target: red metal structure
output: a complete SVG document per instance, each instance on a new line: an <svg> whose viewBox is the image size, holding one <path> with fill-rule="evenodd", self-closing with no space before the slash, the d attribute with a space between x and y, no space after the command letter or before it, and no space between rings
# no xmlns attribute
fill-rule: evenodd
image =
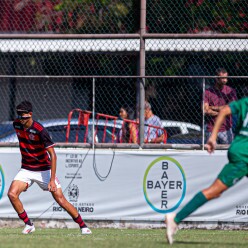
<svg viewBox="0 0 248 248"><path fill-rule="evenodd" d="M100 113L96 113L95 124L94 141L100 143L106 143L106 136L107 134L111 135L111 143L123 143L122 138L120 137L116 137L120 134L116 134L116 128L118 117L104 114ZM70 134L72 117L74 113L78 113L78 117L76 134L74 142L78 143L80 132L79 134L80 129L80 125L85 127L85 131L83 141L85 143L87 143L88 130L89 120L92 113L93 112L79 109L74 109L72 110L71 110L68 116L68 123L66 133L66 141L68 144ZM143 137L147 144L148 142L151 128L156 129L156 138L158 137L158 133L161 129L164 135L163 139L163 143L166 144L167 140L167 133L165 129L159 126L147 125L148 127L148 133L147 137ZM135 126L135 130L137 131L137 136L138 138L139 122L131 120L125 119L123 119L121 128L123 131L123 127L124 129L126 123L130 123ZM101 119L104 123L103 135L101 141L96 139L99 129L98 131L99 126L98 124ZM111 132L107 129L109 121L113 122L113 127ZM133 141L131 135L130 135L128 143L133 143ZM139 143L139 140L137 140L137 143Z"/></svg>
<svg viewBox="0 0 248 248"><path fill-rule="evenodd" d="M85 126L86 129L84 137L84 142L85 144L87 140L88 130L88 124L89 118L92 113L92 112L79 109L75 109L71 110L68 116L68 123L66 131L66 142L70 141L69 140L70 131L70 127L72 116L74 112L78 112L79 113L78 118L78 129L76 131L76 139L75 141L77 144L78 140L79 133L80 127L81 125Z"/></svg>
<svg viewBox="0 0 248 248"><path fill-rule="evenodd" d="M147 138L146 136L144 140L146 144L147 143L150 143L148 142L150 134L150 129L152 128L156 129L156 136L155 138L159 137L158 136L158 131L161 130L162 130L162 131L164 135L163 139L163 143L166 144L167 140L167 133L165 129L161 127L157 126L150 125L146 125L148 126L148 133Z"/></svg>
<svg viewBox="0 0 248 248"><path fill-rule="evenodd" d="M116 122L118 118L119 117L104 114L98 113L96 115L96 120L95 137L96 137L98 130L98 125L97 125L99 120L101 117L105 118L105 123L104 130L103 134L102 143L105 143L106 136L107 130L107 124L109 120L113 120L114 124L113 129L111 135L112 139L112 143L115 143L116 137L115 132L116 126Z"/></svg>

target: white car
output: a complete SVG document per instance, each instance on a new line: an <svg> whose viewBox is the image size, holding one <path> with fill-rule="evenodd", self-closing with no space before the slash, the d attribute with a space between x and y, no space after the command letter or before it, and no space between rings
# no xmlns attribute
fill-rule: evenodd
<svg viewBox="0 0 248 248"><path fill-rule="evenodd" d="M201 144L202 142L202 136L201 127L198 125L186 122L175 121L169 120L162 120L162 124L164 128L167 132L168 137L167 142L169 144Z"/></svg>
<svg viewBox="0 0 248 248"><path fill-rule="evenodd" d="M116 123L115 126L112 120L107 122L103 120L95 121L95 128L96 136L95 141L98 143L111 143L116 140L116 137L121 127L121 123ZM39 121L48 131L52 139L55 143L62 142L66 142L66 136L68 121L67 119L51 119L49 120L43 120ZM72 119L70 123L70 133L68 142L76 142L76 136L78 133L78 142L84 143L85 139L85 135L86 129L84 125L78 126L78 119ZM4 123L6 124L1 124L0 129L1 129L0 136L0 142L19 142L14 129L12 123ZM93 132L92 131L93 121L89 119L88 126L88 134L86 138L86 143L92 143Z"/></svg>
<svg viewBox="0 0 248 248"><path fill-rule="evenodd" d="M197 132L195 131L201 132L201 128L199 125L191 124L193 123L184 122L169 120L161 120L163 128L167 131L169 137L170 136L178 134L187 134L193 132Z"/></svg>
<svg viewBox="0 0 248 248"><path fill-rule="evenodd" d="M167 120L162 120L163 128L167 131L168 137L168 143L199 143L199 138L195 142L195 137L201 137L201 127L197 125L191 123L175 121ZM116 143L116 139L120 130L122 126L122 120L117 120L115 125L113 121L109 121L99 120L96 127L95 125L96 134L95 143ZM67 119L52 119L48 120L43 120L39 122L48 130L51 137L55 143L62 142L66 142L66 133L67 129L68 121ZM18 142L18 140L12 124L11 122L7 122L9 123L0 124L0 142L6 143L7 142ZM72 119L70 127L70 134L68 142L75 142L77 133L78 133L78 142L83 143L85 142L85 126L81 125L78 127L77 122L78 124L78 119ZM88 125L88 134L86 138L86 143L92 143L93 138L92 129L93 122L90 118ZM95 123L96 126L96 120Z"/></svg>

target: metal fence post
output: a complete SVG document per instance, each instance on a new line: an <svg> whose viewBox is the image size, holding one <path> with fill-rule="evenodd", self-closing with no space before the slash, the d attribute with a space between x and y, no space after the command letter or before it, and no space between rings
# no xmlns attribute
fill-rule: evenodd
<svg viewBox="0 0 248 248"><path fill-rule="evenodd" d="M139 62L140 68L140 76L145 76L145 40L143 36L146 32L146 0L141 0L141 7L140 26L140 64ZM144 111L145 91L145 78L141 78L139 82L140 88L139 87L140 92L140 96L139 117L139 121L140 125L139 127L140 133L139 131L140 146L142 146L144 142Z"/></svg>
<svg viewBox="0 0 248 248"><path fill-rule="evenodd" d="M93 76L92 89L92 104L93 102L92 107L92 137L93 141L92 144L93 152L95 148L95 79Z"/></svg>
<svg viewBox="0 0 248 248"><path fill-rule="evenodd" d="M202 90L203 90L202 95L202 150L204 150L204 146L205 130L205 119L204 106L205 90L205 78L203 78L202 85L203 83Z"/></svg>

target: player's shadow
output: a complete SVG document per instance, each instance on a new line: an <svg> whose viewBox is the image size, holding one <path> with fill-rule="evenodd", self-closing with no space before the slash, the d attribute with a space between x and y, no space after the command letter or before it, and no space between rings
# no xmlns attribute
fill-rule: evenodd
<svg viewBox="0 0 248 248"><path fill-rule="evenodd" d="M211 245L212 242L196 241L197 242L191 241L176 241L172 244L187 245L197 245L202 244L202 245L206 244L207 245ZM222 241L223 242L214 242L214 245L220 245L220 247L242 247L246 246L247 248L247 244L243 244L231 243L226 243Z"/></svg>
<svg viewBox="0 0 248 248"><path fill-rule="evenodd" d="M176 245L183 246L187 245L187 247L190 247L194 245L203 245L204 248L204 245L207 245L208 248L209 244L210 246L212 242L198 241L174 241L173 245ZM219 245L221 247L247 247L247 244L238 244L237 246L237 243L231 243L219 242L215 242L214 245ZM158 242L159 244L160 245L158 246L168 244L166 245L170 246L170 243L169 245L165 239L164 243L163 241Z"/></svg>
<svg viewBox="0 0 248 248"><path fill-rule="evenodd" d="M202 245L207 244L209 245L211 242L207 242L201 241L203 242L199 241L174 241L173 245L174 244L189 244L187 245L193 244L191 245L204 244Z"/></svg>
<svg viewBox="0 0 248 248"><path fill-rule="evenodd" d="M189 242L183 241L174 241L173 245L179 244L180 246L180 244L185 245L194 245L201 244L205 245L204 244L208 245L211 243L209 242L196 242L192 241L194 242L187 241ZM162 242L164 241L159 241L161 242L157 242L162 245L163 243L163 245L166 244L169 246L171 245L166 241Z"/></svg>

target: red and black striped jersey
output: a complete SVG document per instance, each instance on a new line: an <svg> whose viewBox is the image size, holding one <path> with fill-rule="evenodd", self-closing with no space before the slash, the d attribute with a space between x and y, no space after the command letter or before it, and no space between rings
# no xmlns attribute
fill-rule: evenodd
<svg viewBox="0 0 248 248"><path fill-rule="evenodd" d="M51 167L51 163L49 155L46 149L55 145L51 139L47 131L39 122L33 121L32 125L26 130L17 118L13 123L14 128L16 132L19 141L19 145L22 157L22 168L33 171L40 171L49 170Z"/></svg>

